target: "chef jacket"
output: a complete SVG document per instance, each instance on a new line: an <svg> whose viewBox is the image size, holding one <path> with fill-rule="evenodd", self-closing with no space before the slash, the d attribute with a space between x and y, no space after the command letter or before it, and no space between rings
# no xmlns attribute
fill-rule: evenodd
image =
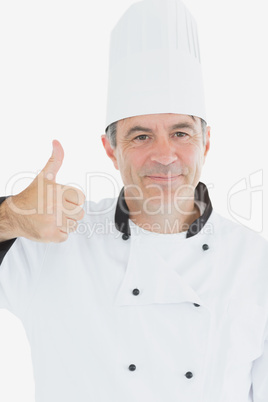
<svg viewBox="0 0 268 402"><path fill-rule="evenodd" d="M220 216L212 208L207 189L203 183L199 183L194 194L202 215L192 224L187 232L164 234L149 232L130 221L123 188L118 199L104 199L97 203L87 201L84 206L86 213L77 230L63 243L42 243L20 238L1 244L3 261L0 267L0 307L7 309L21 320L30 344L35 382L36 402L268 402L268 253L267 242L257 234Z"/></svg>

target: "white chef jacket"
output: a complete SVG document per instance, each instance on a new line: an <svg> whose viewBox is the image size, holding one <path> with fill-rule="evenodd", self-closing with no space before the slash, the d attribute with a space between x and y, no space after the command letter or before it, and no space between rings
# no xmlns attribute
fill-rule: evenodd
<svg viewBox="0 0 268 402"><path fill-rule="evenodd" d="M268 248L265 240L251 231L224 218L212 211L206 219L204 211L198 221L203 221L197 232L187 237L187 233L161 234L145 231L127 219L129 237L121 232L117 220L125 220L126 212L120 210L119 199L105 199L97 203L85 202L86 213L76 233L70 235L67 242L46 244L18 238L7 253L0 267L0 307L8 309L21 320L26 332L31 348L37 402L268 402ZM127 232L123 224L121 230Z"/></svg>

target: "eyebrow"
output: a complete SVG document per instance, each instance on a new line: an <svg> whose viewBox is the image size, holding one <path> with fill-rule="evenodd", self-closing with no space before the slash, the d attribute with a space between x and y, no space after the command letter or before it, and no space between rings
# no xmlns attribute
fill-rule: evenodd
<svg viewBox="0 0 268 402"><path fill-rule="evenodd" d="M134 126L128 130L125 136L125 138L129 138L133 133L139 132L152 133L153 131L153 130L146 127L144 127L137 125L138 126ZM189 129L194 130L195 128L193 124L187 122L183 122L174 125L170 127L171 130L188 128Z"/></svg>

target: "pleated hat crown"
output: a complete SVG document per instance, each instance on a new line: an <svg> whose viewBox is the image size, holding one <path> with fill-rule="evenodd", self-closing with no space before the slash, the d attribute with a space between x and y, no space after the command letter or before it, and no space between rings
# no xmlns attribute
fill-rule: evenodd
<svg viewBox="0 0 268 402"><path fill-rule="evenodd" d="M192 115L202 118L206 121L205 104L201 62L197 28L195 20L182 1L178 0L144 0L134 4L125 12L112 31L110 39L109 72L106 123L106 127L116 121L129 117L148 114L169 113L174 113Z"/></svg>

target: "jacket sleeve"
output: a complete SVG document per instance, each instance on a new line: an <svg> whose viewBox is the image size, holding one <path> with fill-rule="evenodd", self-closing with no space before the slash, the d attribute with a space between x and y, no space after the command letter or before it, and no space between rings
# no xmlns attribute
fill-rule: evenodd
<svg viewBox="0 0 268 402"><path fill-rule="evenodd" d="M35 287L39 278L45 254L48 247L48 243L35 242L22 237L12 239L0 243L0 308L5 308L20 318L22 317L28 305ZM2 202L8 197L1 197L0 202Z"/></svg>
<svg viewBox="0 0 268 402"><path fill-rule="evenodd" d="M252 371L252 384L253 398L253 402L268 402L268 325L267 323L266 331L266 335L264 341L263 352L261 356L253 362Z"/></svg>
<svg viewBox="0 0 268 402"><path fill-rule="evenodd" d="M6 254L9 250L13 244L15 242L16 238L1 242L0 243L0 266ZM1 204L1 203L8 197L0 197L0 206Z"/></svg>
<svg viewBox="0 0 268 402"><path fill-rule="evenodd" d="M26 312L40 278L47 251L50 247L50 243L36 242L22 237L18 237L15 243L6 255L0 267L0 308L6 309L21 319Z"/></svg>

